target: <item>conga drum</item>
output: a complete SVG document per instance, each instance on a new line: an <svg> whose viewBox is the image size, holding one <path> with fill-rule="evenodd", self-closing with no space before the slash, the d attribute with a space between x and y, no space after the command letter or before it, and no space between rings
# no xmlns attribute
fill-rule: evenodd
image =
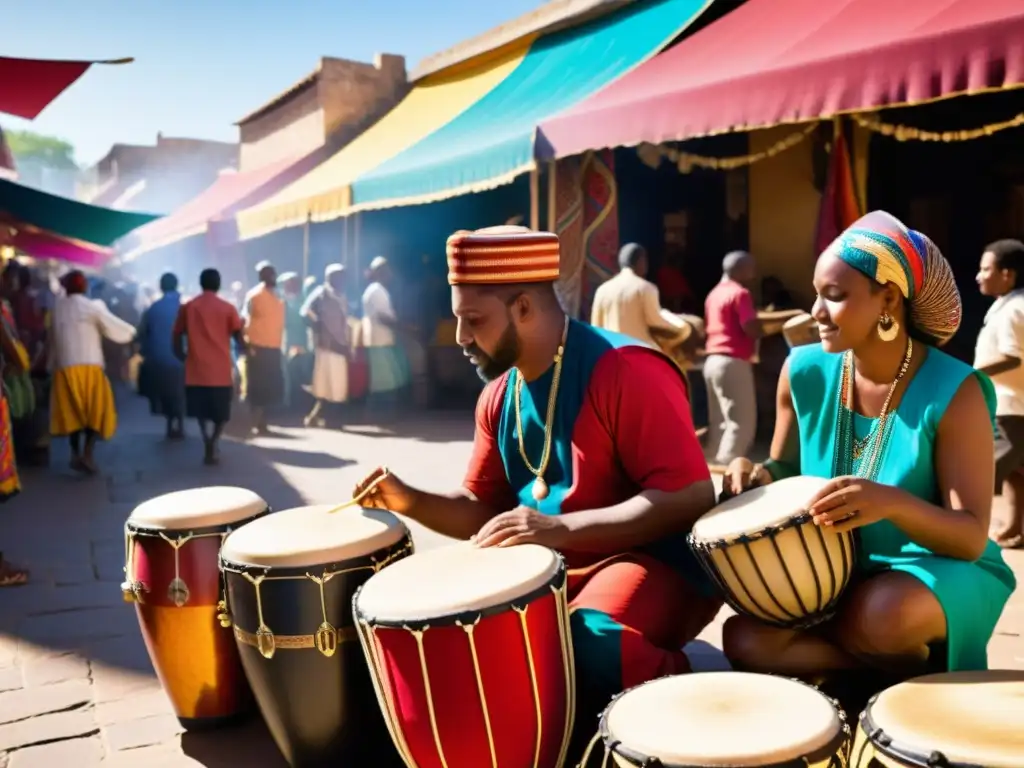
<svg viewBox="0 0 1024 768"><path fill-rule="evenodd" d="M566 596L566 570L560 555L539 545L523 545L505 548L479 548L469 543L460 543L413 556L371 577L354 598L354 613L379 698L396 747L410 768L561 768L565 762L575 708L574 675Z"/></svg>
<svg viewBox="0 0 1024 768"><path fill-rule="evenodd" d="M135 603L141 631L153 665L182 725L188 729L211 727L252 713L253 702L230 630L221 623L223 593L218 557L222 541L233 529L268 512L268 504L254 492L234 487L212 487L181 491L160 496L138 505L126 522L126 580L121 587L126 600Z"/></svg>
<svg viewBox="0 0 1024 768"><path fill-rule="evenodd" d="M829 482L821 478L802 476L776 481L727 500L698 519L687 539L697 558L733 609L777 626L792 628L806 628L829 619L851 578L855 564L855 539L852 532L837 532L816 526L806 508L808 502Z"/></svg>
<svg viewBox="0 0 1024 768"><path fill-rule="evenodd" d="M737 768L846 768L851 733L844 714L836 703L811 686L801 682L775 676L738 672L708 672L699 674L665 677L633 688L616 697L601 716L599 730L581 765L589 768L598 740L603 741L604 766L613 765L622 768L703 768L714 766Z"/></svg>
<svg viewBox="0 0 1024 768"><path fill-rule="evenodd" d="M851 768L1017 768L1024 766L1024 670L991 670L987 671L936 674L915 678L885 690L873 697L859 719L850 764Z"/></svg>
<svg viewBox="0 0 1024 768"><path fill-rule="evenodd" d="M818 330L817 323L811 315L804 313L787 321L782 328L782 333L787 343L790 348L820 342L820 334Z"/></svg>
<svg viewBox="0 0 1024 768"><path fill-rule="evenodd" d="M363 654L357 642L352 617L352 600L355 590L376 572L413 551L408 531L397 517L388 512L355 508L331 514L329 505L291 509L262 518L236 531L224 541L220 563L226 579L229 612L243 667L264 718L277 745L291 766L384 765L381 751L394 753L378 707Z"/></svg>

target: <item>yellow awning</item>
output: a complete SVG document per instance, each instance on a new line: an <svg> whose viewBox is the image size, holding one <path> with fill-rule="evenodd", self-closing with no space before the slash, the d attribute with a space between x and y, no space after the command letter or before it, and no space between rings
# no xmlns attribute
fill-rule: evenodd
<svg viewBox="0 0 1024 768"><path fill-rule="evenodd" d="M257 206L239 212L236 216L239 238L243 240L253 239L283 228L302 225L309 219L315 222L329 221L344 216L351 204L350 185L352 181L403 151L455 118L506 78L521 62L534 39L530 37L427 78L417 83L403 101L375 124L318 167Z"/></svg>

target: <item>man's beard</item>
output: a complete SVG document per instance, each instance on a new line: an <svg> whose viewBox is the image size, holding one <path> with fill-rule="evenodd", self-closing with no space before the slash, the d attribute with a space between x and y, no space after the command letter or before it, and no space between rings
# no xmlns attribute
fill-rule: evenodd
<svg viewBox="0 0 1024 768"><path fill-rule="evenodd" d="M479 377L485 382L493 381L508 371L514 366L520 355L520 341L514 324L509 322L505 332L503 332L493 355L487 355L477 344L472 344L465 348L465 352L477 360L476 371Z"/></svg>

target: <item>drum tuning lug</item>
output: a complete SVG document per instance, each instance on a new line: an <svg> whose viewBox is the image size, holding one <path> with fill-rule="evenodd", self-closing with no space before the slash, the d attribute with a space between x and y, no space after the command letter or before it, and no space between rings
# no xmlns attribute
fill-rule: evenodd
<svg viewBox="0 0 1024 768"><path fill-rule="evenodd" d="M176 607L184 607L188 602L190 595L189 589L184 581L180 578L174 578L171 582L168 588L168 597L173 602Z"/></svg>
<svg viewBox="0 0 1024 768"><path fill-rule="evenodd" d="M338 632L330 623L325 622L320 625L315 635L315 645L317 649L324 657L329 658L333 657L337 651L338 643Z"/></svg>
<svg viewBox="0 0 1024 768"><path fill-rule="evenodd" d="M126 580L121 585L124 602L141 604L144 603L143 596L145 589L144 585L140 582L136 581Z"/></svg>
<svg viewBox="0 0 1024 768"><path fill-rule="evenodd" d="M273 634L267 626L261 625L258 629L256 635L258 649L263 656L269 660L275 655L276 649L276 642Z"/></svg>

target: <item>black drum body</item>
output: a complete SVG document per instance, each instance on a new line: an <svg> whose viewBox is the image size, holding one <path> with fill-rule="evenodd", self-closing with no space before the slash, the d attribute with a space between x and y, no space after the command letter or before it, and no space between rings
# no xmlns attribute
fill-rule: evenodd
<svg viewBox="0 0 1024 768"><path fill-rule="evenodd" d="M352 600L357 589L376 571L414 551L408 534L396 544L366 556L345 561L298 568L272 568L221 561L227 586L228 604L242 665L265 721L282 754L293 768L314 768L344 766L401 766L379 708L352 616Z"/></svg>

